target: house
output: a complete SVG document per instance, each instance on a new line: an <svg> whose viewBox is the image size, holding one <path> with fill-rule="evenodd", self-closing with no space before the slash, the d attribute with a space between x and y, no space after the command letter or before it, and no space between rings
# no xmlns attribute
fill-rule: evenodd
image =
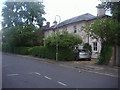
<svg viewBox="0 0 120 90"><path fill-rule="evenodd" d="M85 13L85 14L74 17L66 20L58 24L57 23L57 22L54 23L58 25L54 25L50 27L46 27L49 26L50 23L47 22L47 25L43 27L44 35L45 38L52 34L53 32L67 30L69 33L73 33L78 35L81 36L82 39L84 43L81 45L79 45L80 50L82 47L83 49L83 44L85 43L89 43L92 47L92 56L93 58L97 58L101 50L101 44L100 40L98 40L94 39L87 35L87 33L82 29L83 25L84 27L88 24L90 23L97 18L97 17L89 13ZM98 10L98 12L97 16L102 17L103 17L105 16L105 12L102 8L98 8L97 12Z"/></svg>

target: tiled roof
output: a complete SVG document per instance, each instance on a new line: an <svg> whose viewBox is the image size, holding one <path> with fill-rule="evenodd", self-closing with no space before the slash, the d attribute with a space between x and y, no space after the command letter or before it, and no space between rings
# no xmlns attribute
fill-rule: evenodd
<svg viewBox="0 0 120 90"><path fill-rule="evenodd" d="M57 27L61 27L65 25L78 22L82 21L86 21L91 20L96 18L96 16L94 16L88 13L85 14L71 18L64 21L57 25Z"/></svg>
<svg viewBox="0 0 120 90"><path fill-rule="evenodd" d="M88 13L85 14L81 15L80 15L66 20L60 23L55 27L54 25L48 28L47 28L43 30L47 30L57 28L70 24L78 22L91 20L96 18L97 17Z"/></svg>

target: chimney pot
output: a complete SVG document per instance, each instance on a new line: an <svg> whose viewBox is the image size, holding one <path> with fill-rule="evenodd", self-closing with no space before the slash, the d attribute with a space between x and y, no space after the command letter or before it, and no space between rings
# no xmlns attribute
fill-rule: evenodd
<svg viewBox="0 0 120 90"><path fill-rule="evenodd" d="M50 27L50 22L47 22L46 24L47 28Z"/></svg>

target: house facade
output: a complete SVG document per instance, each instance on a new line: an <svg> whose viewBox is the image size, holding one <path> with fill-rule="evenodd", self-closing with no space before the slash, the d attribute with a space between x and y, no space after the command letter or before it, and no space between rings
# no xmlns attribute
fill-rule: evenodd
<svg viewBox="0 0 120 90"><path fill-rule="evenodd" d="M81 49L83 48L84 43L89 43L90 46L91 44L92 50L92 58L98 58L99 54L101 50L101 44L100 40L94 39L87 35L87 34L83 29L82 27L84 26L84 27L88 24L90 23L97 18L97 17L88 13L85 14L71 18L64 21L56 25L54 25L50 27L45 28L43 29L44 33L44 37L46 38L47 37L53 33L59 31L67 30L69 34L70 33L73 33L78 35L82 38L83 42L83 44L79 45L78 48ZM50 26L48 24L48 22L46 26ZM99 13L102 15L105 15L103 14ZM99 11L101 12L100 9Z"/></svg>

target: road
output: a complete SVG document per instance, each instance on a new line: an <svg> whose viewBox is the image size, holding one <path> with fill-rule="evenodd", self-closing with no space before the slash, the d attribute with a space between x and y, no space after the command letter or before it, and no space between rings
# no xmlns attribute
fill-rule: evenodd
<svg viewBox="0 0 120 90"><path fill-rule="evenodd" d="M3 53L2 58L2 84L3 82L2 87L5 88L118 88L118 78L104 75L99 74L85 71L73 69L61 66L54 64L44 62L35 60L34 58L26 57L28 56L15 55L11 54Z"/></svg>

